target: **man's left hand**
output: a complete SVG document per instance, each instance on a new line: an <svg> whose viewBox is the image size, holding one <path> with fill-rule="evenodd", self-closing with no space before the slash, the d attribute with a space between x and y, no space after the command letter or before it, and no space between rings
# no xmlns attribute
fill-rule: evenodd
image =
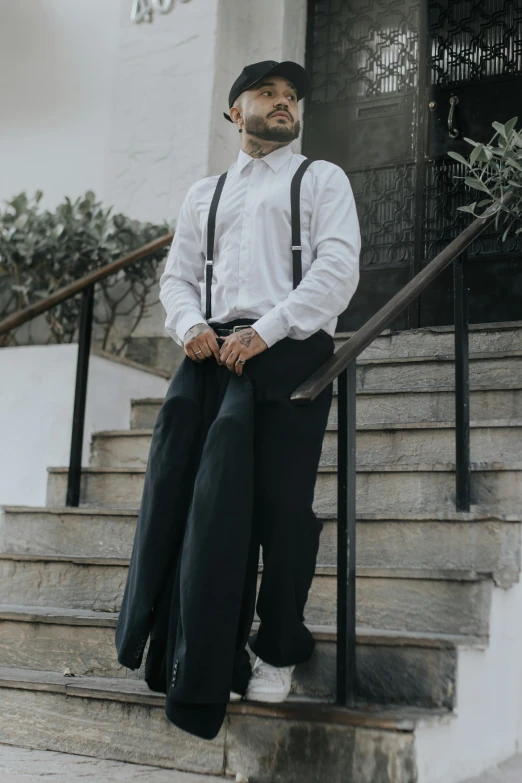
<svg viewBox="0 0 522 783"><path fill-rule="evenodd" d="M225 364L228 369L238 375L242 375L244 365L236 361L239 359L247 360L267 349L268 345L253 328L249 327L235 332L225 338L220 350L220 356L221 364Z"/></svg>

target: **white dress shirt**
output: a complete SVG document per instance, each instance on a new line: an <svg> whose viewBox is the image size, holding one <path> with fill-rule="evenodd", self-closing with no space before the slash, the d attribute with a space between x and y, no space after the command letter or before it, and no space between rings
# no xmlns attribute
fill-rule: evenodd
<svg viewBox="0 0 522 783"><path fill-rule="evenodd" d="M254 158L240 149L236 162L229 169L217 210L215 234L210 324L241 318L258 318L252 325L269 347L286 336L303 340L322 328L333 336L339 314L345 310L358 285L359 277L360 230L353 193L348 177L338 165L322 160L313 161L302 178L300 202L302 258L302 281L293 290L290 186L293 175L306 156L295 154L287 144L261 158ZM160 281L160 299L166 311L165 329L180 346L188 329L205 320L205 267L208 212L218 179L217 175L201 179L191 186L181 206L174 237Z"/></svg>

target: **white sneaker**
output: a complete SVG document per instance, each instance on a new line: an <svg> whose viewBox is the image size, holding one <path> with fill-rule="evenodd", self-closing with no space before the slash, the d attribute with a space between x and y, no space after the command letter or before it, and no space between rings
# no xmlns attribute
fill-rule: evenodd
<svg viewBox="0 0 522 783"><path fill-rule="evenodd" d="M278 667L271 665L258 657L256 657L251 678L250 678L245 696L246 700L260 701L274 703L285 701L290 692L291 686L291 679L295 664L293 665Z"/></svg>

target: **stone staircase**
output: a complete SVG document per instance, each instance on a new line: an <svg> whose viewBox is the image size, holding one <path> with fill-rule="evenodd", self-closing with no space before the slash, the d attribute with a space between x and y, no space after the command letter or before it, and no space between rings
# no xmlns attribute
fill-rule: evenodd
<svg viewBox="0 0 522 783"><path fill-rule="evenodd" d="M284 704L231 703L222 730L213 741L200 740L170 725L163 712L164 697L149 691L138 673L123 669L116 661L114 633L132 545L152 430L161 400L134 400L129 430L98 432L92 437L90 465L83 472L80 508L64 507L67 467L49 467L46 507L3 507L0 530L0 742L154 765L229 778L241 771L253 783L455 783L513 754L522 738L521 524L522 516L522 323L476 326L470 332L472 512L454 512L453 335L450 327L383 334L358 361L357 528L357 661L360 704L353 710L335 705L336 595L336 447L337 399L333 403L316 486L315 508L324 523L316 572L304 617L318 642L311 660L295 669L292 695Z"/></svg>

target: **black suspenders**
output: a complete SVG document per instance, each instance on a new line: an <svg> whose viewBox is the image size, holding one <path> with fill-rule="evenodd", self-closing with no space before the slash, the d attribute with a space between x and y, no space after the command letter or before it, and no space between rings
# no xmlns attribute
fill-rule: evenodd
<svg viewBox="0 0 522 783"><path fill-rule="evenodd" d="M211 203L208 217L207 230L207 250L205 266L206 294L206 313L205 318L207 322L211 315L211 292L213 265L215 225L216 215L218 203L221 195L227 174L227 172L220 175Z"/></svg>
<svg viewBox="0 0 522 783"><path fill-rule="evenodd" d="M300 206L300 193L301 181L306 169L314 161L306 159L300 164L291 181L291 210L293 288L295 289L302 279L301 247ZM205 266L206 298L206 309L205 318L207 322L211 316L211 290L213 265L215 228L217 208L227 174L226 172L219 177L210 207L207 225L207 250Z"/></svg>

